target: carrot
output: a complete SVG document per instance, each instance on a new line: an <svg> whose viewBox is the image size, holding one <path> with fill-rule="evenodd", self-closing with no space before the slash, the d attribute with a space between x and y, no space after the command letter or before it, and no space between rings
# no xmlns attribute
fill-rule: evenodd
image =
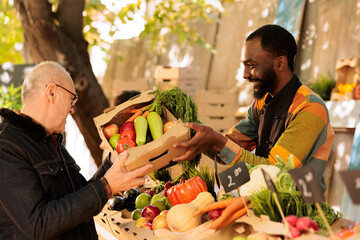
<svg viewBox="0 0 360 240"><path fill-rule="evenodd" d="M225 227L237 219L241 217L247 213L247 211L245 207L242 208L238 210L229 217L227 218L216 227L216 229L221 229ZM253 207L252 206L251 202L247 207L249 208ZM210 227L212 228L213 223L215 226L216 219L211 225Z"/></svg>
<svg viewBox="0 0 360 240"><path fill-rule="evenodd" d="M228 206L225 209L222 213L220 217L215 220L211 225L210 228L216 229L227 219L231 217L234 213L240 209L244 208L244 203L242 199L243 198L237 197L235 201L234 201ZM245 198L243 199L246 201L247 201ZM246 209L245 210L246 212Z"/></svg>
<svg viewBox="0 0 360 240"><path fill-rule="evenodd" d="M149 113L150 112L146 110L142 115L143 117L147 118L147 116Z"/></svg>
<svg viewBox="0 0 360 240"><path fill-rule="evenodd" d="M139 111L140 110L142 109L130 109L128 110L127 110L123 113L135 113Z"/></svg>
<svg viewBox="0 0 360 240"><path fill-rule="evenodd" d="M135 113L128 119L127 118L126 122L130 122L135 120L136 118L137 117L142 115L143 113L142 109L139 110Z"/></svg>
<svg viewBox="0 0 360 240"><path fill-rule="evenodd" d="M212 210L218 209L222 209L225 208L231 204L235 201L241 197L233 197L235 198L230 198L225 200L212 203L203 207L202 207L195 212L194 216L208 212ZM245 197L246 199L246 201L248 201L247 197Z"/></svg>

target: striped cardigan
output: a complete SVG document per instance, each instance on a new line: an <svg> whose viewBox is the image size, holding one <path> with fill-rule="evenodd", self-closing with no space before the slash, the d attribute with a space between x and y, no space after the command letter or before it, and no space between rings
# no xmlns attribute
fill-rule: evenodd
<svg viewBox="0 0 360 240"><path fill-rule="evenodd" d="M323 100L310 89L302 84L297 91L289 108L287 114L284 131L271 149L268 157L260 157L250 152L256 148L257 140L257 132L259 124L255 121L258 117L265 103L266 95L263 99L255 100L249 110L246 118L242 120L225 135L228 139L227 143L220 153L221 158L226 164L233 165L241 160L251 164L260 164L273 165L277 162L276 155L281 156L285 163L291 153L294 157L296 167L306 166L311 167L325 192L326 188L323 176L334 138L334 132L330 124L328 110Z"/></svg>

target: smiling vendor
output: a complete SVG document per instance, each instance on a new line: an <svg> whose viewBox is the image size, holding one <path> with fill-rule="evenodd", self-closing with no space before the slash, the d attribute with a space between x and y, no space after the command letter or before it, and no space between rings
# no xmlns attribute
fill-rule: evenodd
<svg viewBox="0 0 360 240"><path fill-rule="evenodd" d="M310 89L301 83L298 77L294 72L294 62L297 49L294 37L285 29L277 25L265 25L256 30L247 37L243 48L241 61L244 66L243 78L249 81L253 87L254 102L248 110L247 116L231 129L227 134L223 135L215 131L209 126L192 123L185 123L187 127L196 130L196 134L193 138L186 142L175 144L175 148L186 148L186 152L181 156L173 160L176 161L192 160L197 154L213 149L218 152L225 163L232 165L240 161L244 161L250 164L261 164L274 165L277 161L275 157L277 154L286 160L291 153L295 160L295 167L307 166L311 168L320 182L325 193L326 188L323 176L334 138L334 132L330 124L328 110L323 100ZM249 152L255 149L255 154Z"/></svg>

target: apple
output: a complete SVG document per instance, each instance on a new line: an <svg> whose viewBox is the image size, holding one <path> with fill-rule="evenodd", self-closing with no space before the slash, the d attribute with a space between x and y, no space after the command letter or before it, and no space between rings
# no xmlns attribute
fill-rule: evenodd
<svg viewBox="0 0 360 240"><path fill-rule="evenodd" d="M109 142L113 149L116 149L117 142L119 141L120 136L121 135L117 133L117 134L112 135L109 140Z"/></svg>
<svg viewBox="0 0 360 240"><path fill-rule="evenodd" d="M152 223L148 222L149 223L144 223L141 228L146 228L150 230L154 230L152 228Z"/></svg>
<svg viewBox="0 0 360 240"><path fill-rule="evenodd" d="M165 210L163 211L158 215L162 215L166 216L169 210Z"/></svg>
<svg viewBox="0 0 360 240"><path fill-rule="evenodd" d="M149 223L151 222L147 219L143 217L141 217L137 219L135 223L136 227L137 227L141 228L145 223Z"/></svg>
<svg viewBox="0 0 360 240"><path fill-rule="evenodd" d="M156 194L152 196L154 197L151 198L150 204L151 204L155 201L158 200L162 200L160 199L164 196L160 194Z"/></svg>
<svg viewBox="0 0 360 240"><path fill-rule="evenodd" d="M125 122L120 128L120 133L121 133L128 130L130 131L134 131L135 132L134 122Z"/></svg>
<svg viewBox="0 0 360 240"><path fill-rule="evenodd" d="M159 215L155 217L152 223L152 226L153 230L165 228L165 229L169 229L166 219L166 216L164 215Z"/></svg>
<svg viewBox="0 0 360 240"><path fill-rule="evenodd" d="M105 126L103 131L106 138L109 139L115 134L119 133L119 128L116 124L110 123L112 124L108 124Z"/></svg>
<svg viewBox="0 0 360 240"><path fill-rule="evenodd" d="M153 205L149 205L147 206L142 210L141 215L143 217L144 217L151 222L152 222L155 217L160 214L160 212L159 208Z"/></svg>
<svg viewBox="0 0 360 240"><path fill-rule="evenodd" d="M132 212L131 217L134 221L138 220L141 216L141 210L137 209L136 209Z"/></svg>
<svg viewBox="0 0 360 240"><path fill-rule="evenodd" d="M156 200L152 202L151 205L153 205L157 207L158 207L158 208L160 211L161 212L168 209L165 203L161 200Z"/></svg>
<svg viewBox="0 0 360 240"><path fill-rule="evenodd" d="M149 194L145 193L142 193L138 195L135 200L135 204L136 208L141 209L145 208L146 206L150 204L151 196Z"/></svg>
<svg viewBox="0 0 360 240"><path fill-rule="evenodd" d="M168 210L169 209L172 207L172 206L169 200L166 196L165 196L161 198L161 201L164 202Z"/></svg>

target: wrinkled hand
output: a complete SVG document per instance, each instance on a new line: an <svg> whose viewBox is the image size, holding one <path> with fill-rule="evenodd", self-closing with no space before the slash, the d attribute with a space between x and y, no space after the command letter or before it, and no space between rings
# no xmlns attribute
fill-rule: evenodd
<svg viewBox="0 0 360 240"><path fill-rule="evenodd" d="M152 164L148 164L142 167L136 169L132 171L128 172L125 166L125 162L128 155L127 151L125 151L120 154L114 162L112 166L106 173L104 176L107 180L113 193L119 192L121 191L125 191L133 187L142 185L146 182L144 176L148 170L152 167Z"/></svg>
<svg viewBox="0 0 360 240"><path fill-rule="evenodd" d="M172 146L175 148L187 148L184 154L178 157L173 159L173 161L183 161L187 160L188 161L193 159L197 155L201 153L212 149L220 152L225 145L227 140L222 134L217 132L208 126L194 123L185 123L184 125L189 128L195 130L196 132L195 136L186 142L176 143Z"/></svg>

